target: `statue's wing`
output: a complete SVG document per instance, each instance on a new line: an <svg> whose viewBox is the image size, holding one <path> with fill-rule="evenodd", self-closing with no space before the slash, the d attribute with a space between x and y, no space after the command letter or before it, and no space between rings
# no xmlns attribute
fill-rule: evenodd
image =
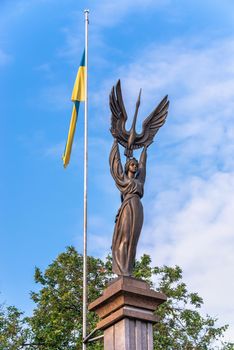
<svg viewBox="0 0 234 350"><path fill-rule="evenodd" d="M144 120L142 128L142 133L137 135L135 142L135 147L133 148L139 148L151 143L152 142L155 135L159 129L165 122L168 112L169 103L168 96L165 96L159 104L148 117Z"/></svg>
<svg viewBox="0 0 234 350"><path fill-rule="evenodd" d="M128 138L129 134L126 130L125 128L125 124L127 119L127 115L124 104L122 96L120 79L118 81L116 85L116 86L112 88L109 98L109 102L111 111L111 126L110 130L114 138L116 138L120 144L124 147L128 146L127 145Z"/></svg>

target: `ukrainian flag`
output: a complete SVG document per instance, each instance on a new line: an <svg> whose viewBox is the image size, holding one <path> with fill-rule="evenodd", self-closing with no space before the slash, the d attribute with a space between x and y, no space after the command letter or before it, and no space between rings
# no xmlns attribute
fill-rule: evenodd
<svg viewBox="0 0 234 350"><path fill-rule="evenodd" d="M85 101L85 76L86 72L85 61L85 51L84 51L78 72L76 78L72 94L71 99L74 103L72 113L69 129L67 141L65 148L65 150L62 158L64 167L68 165L70 158L72 147L75 132L78 114L80 102Z"/></svg>

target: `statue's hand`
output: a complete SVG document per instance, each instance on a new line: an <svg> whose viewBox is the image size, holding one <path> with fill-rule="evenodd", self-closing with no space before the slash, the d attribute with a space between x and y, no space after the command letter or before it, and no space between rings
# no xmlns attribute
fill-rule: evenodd
<svg viewBox="0 0 234 350"><path fill-rule="evenodd" d="M145 148L147 149L153 142L152 140L150 141L149 142L145 144Z"/></svg>

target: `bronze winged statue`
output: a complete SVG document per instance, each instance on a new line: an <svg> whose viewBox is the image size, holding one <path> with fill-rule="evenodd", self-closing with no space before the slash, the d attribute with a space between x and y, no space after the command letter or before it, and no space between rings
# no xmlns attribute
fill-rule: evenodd
<svg viewBox="0 0 234 350"><path fill-rule="evenodd" d="M141 89L140 91L138 99L136 103L136 107L131 128L127 132L125 127L127 119L127 115L122 97L121 84L119 79L115 87L113 87L110 94L110 98L109 102L112 115L111 116L111 128L110 130L112 134L125 149L125 153L126 157L130 158L133 154L133 150L146 146L153 142L154 137L159 129L165 122L168 112L169 101L168 100L168 96L165 96L155 109L152 112L144 121L142 127L142 132L139 134L136 133L136 123L138 111L140 105Z"/></svg>
<svg viewBox="0 0 234 350"><path fill-rule="evenodd" d="M120 276L127 276L131 275L134 265L137 245L143 223L143 207L141 202L144 192L144 185L146 174L147 147L152 143L155 135L159 129L165 122L168 112L169 101L167 95L144 121L141 134L137 134L135 129L137 116L140 103L141 89L137 101L132 126L128 132L125 127L127 116L123 101L121 89L121 84L119 79L115 87L113 87L110 94L111 124L111 132L114 138L114 142L110 154L109 161L111 174L115 181L117 187L121 193L121 205L116 216L114 232L112 242L112 268L113 272ZM127 159L124 169L121 162L118 142L125 148L125 155ZM133 157L133 150L143 147L139 162Z"/></svg>

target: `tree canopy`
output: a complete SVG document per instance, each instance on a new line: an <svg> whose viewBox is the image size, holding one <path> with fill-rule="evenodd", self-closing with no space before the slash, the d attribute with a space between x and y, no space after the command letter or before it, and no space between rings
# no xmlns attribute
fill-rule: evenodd
<svg viewBox="0 0 234 350"><path fill-rule="evenodd" d="M44 272L36 267L34 277L36 283L40 285L39 291L31 293L31 298L35 303L35 307L31 317L26 317L16 307L0 307L0 350L75 350L82 348L82 282L83 262L82 255L78 254L74 247L68 247L65 252L60 254L48 267ZM171 267L166 266L160 267L152 267L149 255L144 255L135 263L134 277L148 281L154 289L166 293L168 301L160 306L157 313L160 317L161 321L154 326L154 348L158 350L212 350L216 349L223 350L234 350L234 344L222 342L222 338L228 326L216 327L216 319L207 315L203 316L200 309L204 301L197 293L190 293L182 279L182 270L179 266ZM111 270L111 258L107 257L106 261L92 257L88 257L88 303L99 297L106 285L113 276ZM97 315L88 312L88 333L94 329L97 321ZM99 350L103 349L102 341L88 344L88 349ZM153 280L157 282L155 287Z"/></svg>

